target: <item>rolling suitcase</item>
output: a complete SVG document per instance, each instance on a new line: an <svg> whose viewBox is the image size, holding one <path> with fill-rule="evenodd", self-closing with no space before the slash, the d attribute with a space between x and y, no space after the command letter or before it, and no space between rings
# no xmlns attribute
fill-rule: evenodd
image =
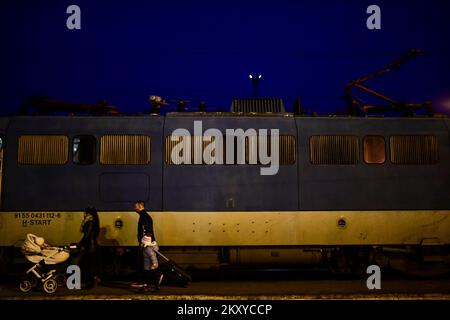
<svg viewBox="0 0 450 320"><path fill-rule="evenodd" d="M165 278L171 283L178 286L186 287L188 284L192 280L191 276L187 273L180 267L174 262L158 251L154 251L161 257L159 267Z"/></svg>

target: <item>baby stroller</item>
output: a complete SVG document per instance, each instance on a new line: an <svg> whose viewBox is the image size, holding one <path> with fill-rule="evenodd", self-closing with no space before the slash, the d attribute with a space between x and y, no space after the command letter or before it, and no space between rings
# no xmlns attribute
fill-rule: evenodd
<svg viewBox="0 0 450 320"><path fill-rule="evenodd" d="M45 243L43 238L32 234L28 234L21 248L24 255L29 262L33 263L33 266L26 271L26 274L20 283L20 290L23 292L27 292L41 284L46 293L54 293L58 286L66 285L66 277L64 273L57 271L57 265L66 261L70 256L69 249L66 247L52 247Z"/></svg>

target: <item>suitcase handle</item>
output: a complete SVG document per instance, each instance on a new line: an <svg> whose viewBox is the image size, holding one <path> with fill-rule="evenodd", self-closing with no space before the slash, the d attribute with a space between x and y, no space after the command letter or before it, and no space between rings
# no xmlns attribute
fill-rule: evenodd
<svg viewBox="0 0 450 320"><path fill-rule="evenodd" d="M170 261L169 258L168 258L164 255L158 250L158 251L155 250L156 253L160 256L166 261Z"/></svg>

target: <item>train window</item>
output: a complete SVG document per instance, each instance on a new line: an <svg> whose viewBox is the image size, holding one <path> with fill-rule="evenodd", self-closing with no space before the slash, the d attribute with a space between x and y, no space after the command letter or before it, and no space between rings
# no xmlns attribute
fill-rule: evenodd
<svg viewBox="0 0 450 320"><path fill-rule="evenodd" d="M76 164L86 165L93 164L96 160L96 148L97 142L95 137L90 135L80 135L73 138L73 162Z"/></svg>
<svg viewBox="0 0 450 320"><path fill-rule="evenodd" d="M191 164L202 165L214 163L212 157L216 156L218 145L213 136L204 136L202 142L202 137L186 136L179 140L172 141L171 136L167 136L165 140L165 163L171 165L176 163L183 164ZM279 146L279 163L282 165L290 165L295 164L296 158L296 150L295 137L288 135L280 135ZM245 164L251 164L260 165L258 150L260 144L267 147L271 153L270 137L267 138L265 143L260 141L261 137L255 136L250 136L245 138ZM223 135L222 146L222 163L226 165L226 141L227 137ZM234 155L233 164L238 164L237 151L238 147L237 138L233 136L234 140ZM175 158L171 159L173 155Z"/></svg>
<svg viewBox="0 0 450 320"><path fill-rule="evenodd" d="M166 164L173 165L176 163L185 164L195 164L197 165L212 164L215 156L216 156L216 142L214 136L184 136L180 140L173 139L172 141L171 136L167 136L165 140L165 149L164 158ZM211 149L211 153L207 151Z"/></svg>
<svg viewBox="0 0 450 320"><path fill-rule="evenodd" d="M141 135L106 135L101 137L100 146L100 163L107 165L144 165L150 163L150 154L151 140L149 136Z"/></svg>
<svg viewBox="0 0 450 320"><path fill-rule="evenodd" d="M256 158L257 164L261 164L258 153L261 146L264 148L263 153L266 154L271 154L273 149L271 144L271 140L270 136L264 137L262 136L257 137L249 137L246 140L246 163L249 164L254 163L255 160L249 161ZM279 157L279 165L291 165L295 164L296 160L296 141L294 136L288 135L279 135L279 145L278 149Z"/></svg>
<svg viewBox="0 0 450 320"><path fill-rule="evenodd" d="M319 165L348 165L357 164L359 160L358 138L356 136L342 135L319 135L310 137L310 160L312 164Z"/></svg>
<svg viewBox="0 0 450 320"><path fill-rule="evenodd" d="M0 195L1 193L1 174L2 170L3 156L3 137L0 136Z"/></svg>
<svg viewBox="0 0 450 320"><path fill-rule="evenodd" d="M364 144L364 159L365 163L372 164L381 164L385 162L386 154L384 137L380 136L365 136L363 146Z"/></svg>
<svg viewBox="0 0 450 320"><path fill-rule="evenodd" d="M265 151L270 150L270 145L271 141L269 137L250 136L245 138L245 163L248 164L260 164L258 153L259 144L261 144L265 150ZM237 138L235 138L235 151L237 148ZM235 158L236 156L236 150L235 152Z"/></svg>
<svg viewBox="0 0 450 320"><path fill-rule="evenodd" d="M297 151L296 144L296 140L294 136L288 135L280 135L280 148L279 146L280 157L279 161L281 165L291 165L295 164L296 160Z"/></svg>
<svg viewBox="0 0 450 320"><path fill-rule="evenodd" d="M192 148L187 148L187 143L188 139L190 141L191 137L187 136L186 139L184 136L181 142L171 140L171 136L167 136L165 140L164 158L166 164L171 164L171 165L178 161L179 158L186 156L187 158L191 159L190 150ZM185 155L185 152L189 152L189 154ZM172 157L172 154L174 154L174 157ZM173 158L176 157L176 159Z"/></svg>
<svg viewBox="0 0 450 320"><path fill-rule="evenodd" d="M28 165L59 165L67 163L68 159L68 149L69 141L67 136L51 135L24 135L19 137L18 158L18 163Z"/></svg>
<svg viewBox="0 0 450 320"><path fill-rule="evenodd" d="M390 136L390 158L392 163L397 164L434 164L438 162L439 155L438 152L438 142L436 136L426 135L404 135L400 136Z"/></svg>

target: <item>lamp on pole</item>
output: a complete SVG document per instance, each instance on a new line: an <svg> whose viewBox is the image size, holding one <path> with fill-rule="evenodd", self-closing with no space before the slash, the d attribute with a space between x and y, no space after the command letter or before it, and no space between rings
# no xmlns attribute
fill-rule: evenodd
<svg viewBox="0 0 450 320"><path fill-rule="evenodd" d="M249 79L251 80L252 84L253 97L258 97L259 95L259 83L262 78L262 75L260 74L257 75L249 74Z"/></svg>

